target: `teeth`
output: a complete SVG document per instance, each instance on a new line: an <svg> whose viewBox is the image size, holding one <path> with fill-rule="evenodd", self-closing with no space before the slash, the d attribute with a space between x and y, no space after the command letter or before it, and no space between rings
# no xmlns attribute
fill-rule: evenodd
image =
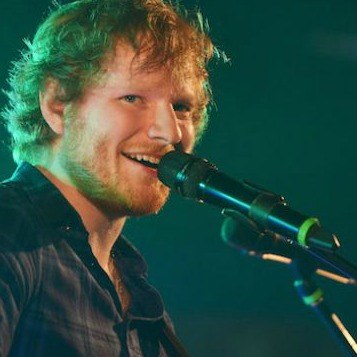
<svg viewBox="0 0 357 357"><path fill-rule="evenodd" d="M159 159L158 158L146 155L142 155L136 154L138 155L133 154L129 154L128 156L133 159L140 161L144 161L143 160L154 164L158 164L159 163Z"/></svg>
<svg viewBox="0 0 357 357"><path fill-rule="evenodd" d="M154 164L158 164L159 163L159 159L155 158L156 157L152 157L145 155L143 156L143 160L147 161Z"/></svg>

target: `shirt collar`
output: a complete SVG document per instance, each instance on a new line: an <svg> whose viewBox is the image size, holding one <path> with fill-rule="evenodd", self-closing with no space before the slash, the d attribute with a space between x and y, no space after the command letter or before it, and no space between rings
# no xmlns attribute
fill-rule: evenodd
<svg viewBox="0 0 357 357"><path fill-rule="evenodd" d="M54 229L59 228L59 229L68 227L84 233L88 235L80 216L77 212L65 198L57 187L49 180L37 168L26 162L24 162L19 165L10 179L3 182L17 186L23 190L33 205L37 209L38 214L47 225ZM126 266L130 267L130 270L123 272L127 275L145 275L147 271L147 266L144 259L138 251L128 240L121 236L115 243L112 251L116 255L120 255Z"/></svg>
<svg viewBox="0 0 357 357"><path fill-rule="evenodd" d="M40 172L37 168L26 162L24 162L19 165L10 179L6 182L11 184L12 182L15 186L19 185L26 194L33 205L38 210L38 214L45 220L50 227L55 228L64 228L69 226L87 234L86 230L79 215L76 211L64 197L57 187Z"/></svg>

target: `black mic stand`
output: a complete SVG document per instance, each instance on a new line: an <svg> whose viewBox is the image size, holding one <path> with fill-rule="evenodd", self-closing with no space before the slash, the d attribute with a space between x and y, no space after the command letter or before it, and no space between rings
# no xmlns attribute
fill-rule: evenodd
<svg viewBox="0 0 357 357"><path fill-rule="evenodd" d="M312 275L316 270L316 262L323 263L334 270L337 274L341 274L338 279L334 279L330 274L325 277L338 281L343 282L342 278L347 278L345 282L356 286L357 274L357 268L352 264L335 253L327 252L323 250L312 248L305 248L297 246L297 250L290 264L295 278L294 285L304 304L310 306L315 312L319 318L327 327L341 348L347 356L357 356L357 343L342 323L338 316L331 311L324 298L322 290L312 281ZM225 210L221 213L227 217L233 218L237 222L243 223L242 228L247 231L253 231L261 235L266 239L272 242L271 247L274 247L273 239L273 235L261 229L255 222L248 218L233 210ZM239 244L236 244L228 239L227 243L233 247L240 249ZM252 250L253 255L259 256L260 253L257 254ZM286 238L287 242L290 240Z"/></svg>
<svg viewBox="0 0 357 357"><path fill-rule="evenodd" d="M294 280L294 285L303 303L311 308L326 326L341 348L346 355L347 356L357 356L357 344L356 342L342 323L337 315L333 313L326 302L322 290L312 281L312 275L316 270L303 260L295 259L291 265L295 281Z"/></svg>
<svg viewBox="0 0 357 357"><path fill-rule="evenodd" d="M311 248L305 248L304 251L317 261L323 262L325 264L336 271L339 274L344 276L356 282L357 280L357 267L353 264L345 259L341 256L334 252L328 252L321 249Z"/></svg>
<svg viewBox="0 0 357 357"><path fill-rule="evenodd" d="M321 263L333 270L335 273L353 281L355 286L357 279L357 266L348 261L334 251L334 252L313 247L303 247L298 245L296 246L297 252L295 259L303 261L305 259L310 261L314 260ZM243 223L246 228L245 229L253 230L262 236L266 237L270 241L275 234L266 230L260 226L253 220L234 210L229 209L225 209L221 212L225 217L229 217L238 222ZM277 235L293 246L296 244L288 238L281 235Z"/></svg>

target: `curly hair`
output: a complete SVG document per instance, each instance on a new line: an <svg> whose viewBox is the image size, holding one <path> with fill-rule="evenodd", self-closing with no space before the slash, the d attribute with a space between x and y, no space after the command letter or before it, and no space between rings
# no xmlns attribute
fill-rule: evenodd
<svg viewBox="0 0 357 357"><path fill-rule="evenodd" d="M160 0L80 0L64 5L57 4L47 18L39 27L32 42L25 40L27 49L21 53L21 58L14 63L10 71L8 81L10 89L4 92L10 101L1 113L3 119L12 138L12 147L13 157L16 162L27 161L35 163L43 149L49 147L55 135L42 117L39 101L39 93L44 90L46 81L50 78L55 80L59 85L57 99L64 103L70 103L80 98L84 93L86 88L100 79L103 74L102 64L107 57L114 54L117 39L123 39L132 45L138 55L145 52L145 61L142 65L147 69L154 70L168 64L182 72L187 64L194 68L194 74L202 84L200 93L197 93L199 104L193 114L197 137L202 133L208 119L207 108L211 98L207 70L207 65L212 56L219 54L207 34L207 26L198 10L190 13L177 4Z"/></svg>

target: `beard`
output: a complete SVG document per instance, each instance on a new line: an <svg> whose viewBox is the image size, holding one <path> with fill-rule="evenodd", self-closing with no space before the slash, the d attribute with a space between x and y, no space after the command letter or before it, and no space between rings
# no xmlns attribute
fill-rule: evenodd
<svg viewBox="0 0 357 357"><path fill-rule="evenodd" d="M115 151L110 144L109 139L106 135L100 135L98 128L94 128L79 117L66 120L67 129L63 140L59 157L61 165L66 172L72 183L84 196L107 215L113 218L125 216L139 216L157 213L167 201L169 194L169 189L160 182L155 175L149 175L145 173L141 175L136 174L137 167L133 169L133 165L139 165L130 161L121 154L123 149L138 148L144 152L153 152L156 148L141 145L137 143L119 143Z"/></svg>

